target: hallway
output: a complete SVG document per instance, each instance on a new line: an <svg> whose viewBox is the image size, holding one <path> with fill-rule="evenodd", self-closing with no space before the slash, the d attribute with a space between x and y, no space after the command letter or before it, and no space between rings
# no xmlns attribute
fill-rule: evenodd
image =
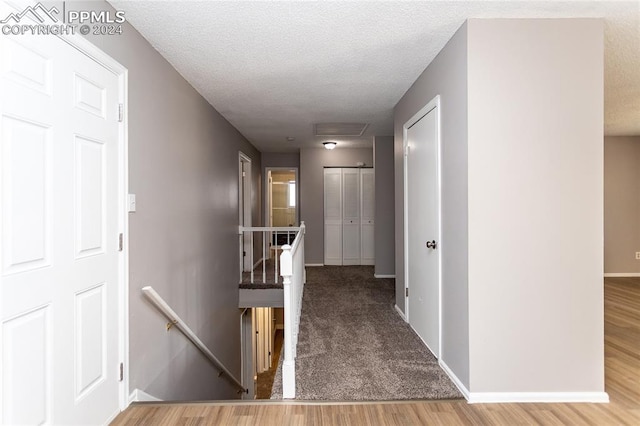
<svg viewBox="0 0 640 426"><path fill-rule="evenodd" d="M263 403L232 401L190 404L134 404L114 421L113 425L165 425L188 422L200 424L256 424L269 425L302 424L326 425L335 424L385 424L390 425L413 424L443 424L458 425L475 424L492 425L525 424L557 425L562 424L607 425L631 425L640 423L640 286L640 278L607 278L605 284L606 388L612 402L607 404L468 404L463 400L454 401L422 402L327 404L292 402Z"/></svg>
<svg viewBox="0 0 640 426"><path fill-rule="evenodd" d="M346 401L369 400L450 399L463 397L439 366L436 359L409 326L400 317L394 308L394 283L392 279L375 279L373 266L326 266L307 268L307 282L305 286L296 363L296 400L337 400ZM272 399L281 399L281 376L279 368L274 385Z"/></svg>

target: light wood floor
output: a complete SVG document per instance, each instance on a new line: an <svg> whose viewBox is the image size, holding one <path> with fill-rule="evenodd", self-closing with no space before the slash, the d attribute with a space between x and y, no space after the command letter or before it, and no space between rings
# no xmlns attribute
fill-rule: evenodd
<svg viewBox="0 0 640 426"><path fill-rule="evenodd" d="M640 279L617 278L605 280L605 324L606 388L611 400L610 404L481 404L469 405L465 401L381 403L312 404L296 402L237 403L229 402L164 405L160 404L144 404L132 405L115 419L113 425L305 425L422 425L427 424L432 425L524 425L532 424L555 425L640 425Z"/></svg>

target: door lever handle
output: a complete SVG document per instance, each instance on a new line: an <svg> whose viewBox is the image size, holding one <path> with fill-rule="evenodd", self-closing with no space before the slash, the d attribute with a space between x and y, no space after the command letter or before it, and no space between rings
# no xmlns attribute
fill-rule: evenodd
<svg viewBox="0 0 640 426"><path fill-rule="evenodd" d="M428 241L426 242L426 246L427 248L436 249L437 247L437 243L434 239L433 241Z"/></svg>

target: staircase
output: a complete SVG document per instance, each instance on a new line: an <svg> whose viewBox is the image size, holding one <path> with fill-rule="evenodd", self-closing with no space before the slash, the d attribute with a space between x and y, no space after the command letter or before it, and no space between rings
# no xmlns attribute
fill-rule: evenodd
<svg viewBox="0 0 640 426"><path fill-rule="evenodd" d="M264 307L284 307L284 345L282 355L283 360L282 367L283 398L295 398L295 362L303 292L306 276L304 254L305 225L303 221L300 227L239 227L239 245L241 255L239 269L240 274L239 293L239 308ZM262 249L257 256L254 244L257 240ZM254 257L259 259L254 264Z"/></svg>

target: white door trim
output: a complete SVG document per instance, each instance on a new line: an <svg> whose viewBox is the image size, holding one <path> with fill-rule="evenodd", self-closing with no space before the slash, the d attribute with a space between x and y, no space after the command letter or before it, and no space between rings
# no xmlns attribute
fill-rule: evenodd
<svg viewBox="0 0 640 426"><path fill-rule="evenodd" d="M62 35L58 37L114 74L118 76L118 103L123 105L123 111L122 120L119 124L118 185L118 214L119 232L123 234L123 247L119 259L119 312L121 313L118 326L119 332L119 358L124 365L123 372L123 379L120 383L119 397L121 410L127 409L129 402L129 326L129 236L128 205L127 201L129 173L128 162L128 70L118 62L86 39L78 35Z"/></svg>
<svg viewBox="0 0 640 426"><path fill-rule="evenodd" d="M252 162L250 157L241 151L238 151L238 165L239 169L238 180L239 210L238 214L239 224L248 227L252 227L252 208L251 204L252 196ZM255 267L251 261L253 253L247 253L243 258L242 247L239 248L239 253L242 264L242 272L250 271ZM251 243L253 235L244 233L243 235L245 250L247 246L253 249ZM243 162L249 165L248 170L243 178ZM240 197L242 193L242 203L240 203ZM240 280L243 275L240 275Z"/></svg>
<svg viewBox="0 0 640 426"><path fill-rule="evenodd" d="M434 355L439 359L443 351L442 342L442 245L442 180L441 175L442 171L441 150L442 145L440 128L441 124L440 95L437 95L408 120L403 126L403 210L404 256L404 284L405 292L404 309L405 307L404 316L406 321L410 322L409 302L408 291L409 285L408 278L409 274L408 225L408 201L409 197L408 190L408 129L433 110L436 109L436 120L437 126L436 133L437 155L437 194L439 210L438 215L438 248L439 252L438 263L438 302L439 308L438 329L439 353Z"/></svg>
<svg viewBox="0 0 640 426"><path fill-rule="evenodd" d="M243 213L245 214L244 219L245 226L251 226L252 217L251 212L251 195L252 190L251 181L251 170L249 170L249 175L244 177L249 178L244 181L244 188L243 195L244 193L243 204L243 209L239 210L239 221L242 221L242 217ZM242 152L243 151L238 151L239 179L239 194L241 190L240 186L243 185L243 180L242 171L243 173L242 163L245 162L251 164L252 162L250 157ZM250 213L247 215L247 211L245 208L247 200L249 203L249 207L248 211ZM247 225L247 218L249 223ZM250 191L246 191L247 188Z"/></svg>

